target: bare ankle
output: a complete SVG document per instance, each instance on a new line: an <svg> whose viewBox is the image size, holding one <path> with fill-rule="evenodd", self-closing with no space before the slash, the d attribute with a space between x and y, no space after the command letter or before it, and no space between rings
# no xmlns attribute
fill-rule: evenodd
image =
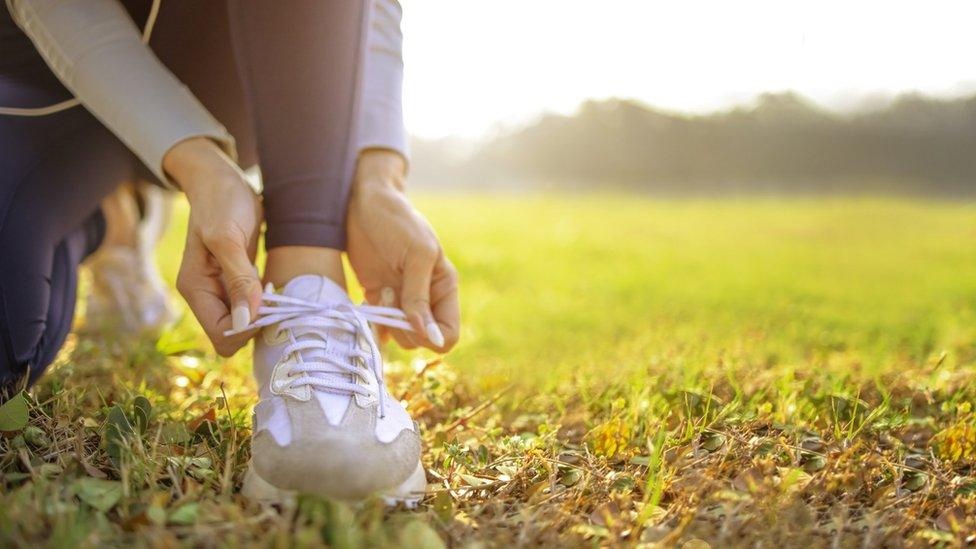
<svg viewBox="0 0 976 549"><path fill-rule="evenodd" d="M102 246L115 246L136 247L139 218L139 210L131 189L128 185L122 185L111 194L102 200L100 205L106 222L106 231Z"/></svg>
<svg viewBox="0 0 976 549"><path fill-rule="evenodd" d="M283 246L273 248L268 251L264 275L265 281L280 287L297 276L309 274L324 276L330 279L343 288L346 288L341 251L333 249L309 246Z"/></svg>

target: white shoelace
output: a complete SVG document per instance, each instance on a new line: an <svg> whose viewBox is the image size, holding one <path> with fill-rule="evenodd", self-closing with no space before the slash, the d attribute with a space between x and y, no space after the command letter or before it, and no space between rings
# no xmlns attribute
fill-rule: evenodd
<svg viewBox="0 0 976 549"><path fill-rule="evenodd" d="M295 354L298 364L291 369L289 381L275 388L279 390L308 385L315 389L338 394L370 396L370 391L358 384L344 379L345 374L363 379L363 371L354 363L357 358L364 362L377 380L380 417L385 415L384 401L386 392L380 351L372 337L364 337L370 351L363 351L356 343L361 335L369 332L369 323L412 331L405 314L397 308L345 303L316 303L267 291L263 295L264 304L258 310L258 318L246 327L225 332L228 336L276 325L279 331L288 331L289 342L283 350L284 356ZM346 357L338 357L329 351L327 343L329 330L338 330L352 334L354 344ZM315 356L307 360L302 351L311 351ZM300 374L299 378L290 376Z"/></svg>

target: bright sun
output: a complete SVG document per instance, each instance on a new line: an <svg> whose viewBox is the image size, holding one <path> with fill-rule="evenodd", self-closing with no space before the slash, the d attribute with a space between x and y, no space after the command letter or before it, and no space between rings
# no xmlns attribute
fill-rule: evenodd
<svg viewBox="0 0 976 549"><path fill-rule="evenodd" d="M497 0L487 3L474 0L404 0L406 121L412 133L425 137L482 135L497 125L521 122L541 111L569 112L585 98L631 97L665 108L698 112L744 102L761 92L793 89L831 107L845 108L862 99L913 90L936 95L956 95L976 90L976 33L972 32L976 4L966 1L930 1L926 2L817 0L803 2L771 0L661 2L642 0L605 0L599 3L580 0Z"/></svg>

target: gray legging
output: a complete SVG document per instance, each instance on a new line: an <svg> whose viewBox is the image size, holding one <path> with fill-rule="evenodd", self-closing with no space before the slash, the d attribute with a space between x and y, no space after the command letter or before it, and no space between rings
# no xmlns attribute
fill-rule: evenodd
<svg viewBox="0 0 976 549"><path fill-rule="evenodd" d="M345 241L345 213L356 154L356 128L369 8L367 1L323 0L234 0L218 1L168 0L163 3L150 45L158 56L235 137L243 166L260 160L265 186L266 246L305 245L343 249ZM99 244L105 229L98 203L121 183L151 176L130 151L89 113L79 107L43 118L0 117L0 393L8 393L25 380L35 381L56 355L69 331L74 307L78 265ZM0 8L0 105L44 106L70 97L25 36L16 26L5 7ZM150 0L124 0L127 9L139 25L148 15Z"/></svg>

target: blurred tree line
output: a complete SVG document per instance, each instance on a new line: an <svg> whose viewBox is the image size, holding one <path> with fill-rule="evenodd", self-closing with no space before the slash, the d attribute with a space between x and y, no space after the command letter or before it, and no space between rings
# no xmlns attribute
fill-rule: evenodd
<svg viewBox="0 0 976 549"><path fill-rule="evenodd" d="M755 105L697 117L659 111L629 100L586 101L574 116L545 115L535 123L466 149L453 141L417 142L414 148L415 180L441 185L485 187L541 185L590 188L623 188L670 192L744 192L889 191L949 195L976 195L976 97L942 100L913 95L901 96L884 107L843 114L827 111L793 93L761 95Z"/></svg>

